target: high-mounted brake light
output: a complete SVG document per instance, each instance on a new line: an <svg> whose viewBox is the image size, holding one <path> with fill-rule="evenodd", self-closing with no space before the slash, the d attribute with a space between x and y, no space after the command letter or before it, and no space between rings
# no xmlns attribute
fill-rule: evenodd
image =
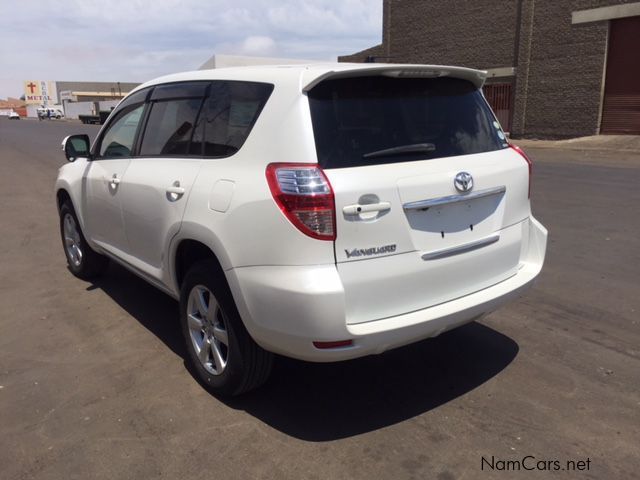
<svg viewBox="0 0 640 480"><path fill-rule="evenodd" d="M527 163L528 167L529 175L528 194L528 198L530 198L531 192L532 169L532 162L531 160L522 149L518 146L513 144L509 144L510 148L512 149L522 156Z"/></svg>
<svg viewBox="0 0 640 480"><path fill-rule="evenodd" d="M316 164L292 163L272 163L267 166L266 173L267 181L273 197L280 209L293 225L305 234L316 239L333 241L336 237L335 214L335 202L332 188L322 169Z"/></svg>

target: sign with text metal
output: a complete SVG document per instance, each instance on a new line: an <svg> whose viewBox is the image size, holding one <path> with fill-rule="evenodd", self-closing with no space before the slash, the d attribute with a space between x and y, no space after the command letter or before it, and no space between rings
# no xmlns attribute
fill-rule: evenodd
<svg viewBox="0 0 640 480"><path fill-rule="evenodd" d="M30 80L26 80L24 83L24 89L25 101L27 104L48 105L52 105L57 104L58 101L56 91L56 85L54 81Z"/></svg>

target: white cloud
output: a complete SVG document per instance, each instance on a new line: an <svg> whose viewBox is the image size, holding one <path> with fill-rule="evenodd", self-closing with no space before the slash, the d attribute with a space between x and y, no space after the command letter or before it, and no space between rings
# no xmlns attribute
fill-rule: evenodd
<svg viewBox="0 0 640 480"><path fill-rule="evenodd" d="M271 38L267 36L250 36L245 39L242 44L242 47L239 53L251 56L270 56L276 54L276 42Z"/></svg>
<svg viewBox="0 0 640 480"><path fill-rule="evenodd" d="M279 47L274 39L268 36L260 35L253 35L237 41L231 42L224 42L216 43L210 51L207 58L214 54L244 55L249 56L258 56L271 57L277 55L282 56L282 49Z"/></svg>
<svg viewBox="0 0 640 480"><path fill-rule="evenodd" d="M32 7L25 9L26 4L12 0L0 0L0 8L6 21L0 31L0 56L3 66L0 72L0 97L21 95L23 79L134 81L145 81L159 75L196 68L214 53L224 53L328 60L380 43L382 27L382 0L235 0L42 0Z"/></svg>
<svg viewBox="0 0 640 480"><path fill-rule="evenodd" d="M276 6L268 8L267 17L271 26L278 31L285 32L305 37L327 36L328 34L354 36L375 34L381 36L381 1L345 0L341 2L304 0L302 1L287 1Z"/></svg>

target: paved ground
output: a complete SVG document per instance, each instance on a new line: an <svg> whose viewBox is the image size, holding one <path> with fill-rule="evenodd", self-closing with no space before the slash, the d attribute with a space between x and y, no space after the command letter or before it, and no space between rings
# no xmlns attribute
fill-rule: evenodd
<svg viewBox="0 0 640 480"><path fill-rule="evenodd" d="M79 281L66 270L60 243L52 188L57 168L65 162L58 143L69 132L96 134L97 128L68 122L0 121L0 266L0 475L3 479L238 478L302 479L382 478L405 479L561 478L636 479L640 468L640 272L640 187L640 155L608 153L604 155L574 151L543 149L530 151L535 160L534 211L551 232L546 266L536 287L526 297L478 322L428 341L377 356L341 364L319 365L279 359L271 382L263 389L233 402L222 402L203 391L184 369L175 302L118 267L112 267L105 278L95 285ZM529 455L539 460L590 460L588 472L510 472L498 461L517 460ZM495 471L481 460L493 458Z"/></svg>
<svg viewBox="0 0 640 480"><path fill-rule="evenodd" d="M592 151L607 152L611 151L629 153L640 153L640 135L597 135L561 140L541 140L519 139L514 142L525 148L533 148L538 149L542 148L563 149L567 149L585 151Z"/></svg>

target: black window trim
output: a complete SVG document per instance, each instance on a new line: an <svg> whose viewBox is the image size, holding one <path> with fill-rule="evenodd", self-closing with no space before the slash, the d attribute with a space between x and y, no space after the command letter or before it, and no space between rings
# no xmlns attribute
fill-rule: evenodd
<svg viewBox="0 0 640 480"><path fill-rule="evenodd" d="M129 104L126 104L127 98L126 98L117 106L115 111L111 114L103 127L100 131L91 151L91 160L104 160L128 158L132 158L134 155L139 135L147 113L147 101L154 87L148 87L148 91L143 101ZM104 137L114 123L123 115L139 107L140 105L144 105L144 109L134 137L131 153L130 157L104 157L99 155L102 142ZM136 94L144 91L144 89L134 93Z"/></svg>
<svg viewBox="0 0 640 480"><path fill-rule="evenodd" d="M198 155L190 153L191 148L191 144L193 140L193 137L199 124L200 119L205 106L208 102L212 87L213 83L214 82L210 82L206 89L204 98L202 99L191 134L187 148L187 155L192 157L199 158L204 158L204 142L201 143L200 154Z"/></svg>
<svg viewBox="0 0 640 480"><path fill-rule="evenodd" d="M208 99L212 83L209 79L205 81L197 81L200 83L208 82L203 97L194 96L172 97L163 98L155 100L151 99L152 94L147 97L146 104L148 106L142 119L143 127L134 145L132 158L138 158L142 159L151 158L202 158L202 155L189 154L190 147L194 132L204 105ZM141 155L140 150L147 127L149 118L154 104L162 102L189 99L197 99L200 98L200 105L197 113L196 118L187 147L187 153L178 155L155 154L149 155ZM196 81L182 81L163 84L161 85L170 85L184 83L196 83Z"/></svg>
<svg viewBox="0 0 640 480"><path fill-rule="evenodd" d="M156 85L154 91L147 98L147 102L154 102L176 100L185 99L208 98L209 93L211 88L212 80L185 80L181 81L169 82ZM163 96L159 98L154 98L157 90L159 92L165 87L169 87L179 85L193 85L196 84L206 84L202 95L190 94L183 95Z"/></svg>
<svg viewBox="0 0 640 480"><path fill-rule="evenodd" d="M217 156L205 155L205 148L204 135L200 155L189 153L192 140L201 117L210 98L214 83L218 82L252 84L264 85L271 88L259 106L251 123L248 127L248 133L243 145L250 136L257 121L260 117L275 88L273 83L260 81L228 79L214 79L212 80L188 80L164 83L148 87L148 91L143 102L126 105L123 109L115 111L115 116L110 116L96 140L92 153L92 159L103 160L127 158L136 159L159 158L186 158L207 159L222 159L231 157L237 154L242 147L230 154ZM188 145L186 154L178 155L139 155L143 138L146 133L149 117L154 103L174 100L200 98L199 96L182 96L170 97L152 100L153 92L156 87L186 83L208 83L201 101L194 126ZM141 119L137 128L130 157L102 157L98 156L103 137L110 127L123 113L138 107L142 103L145 107ZM121 104L115 108L118 109L127 99L125 98Z"/></svg>

